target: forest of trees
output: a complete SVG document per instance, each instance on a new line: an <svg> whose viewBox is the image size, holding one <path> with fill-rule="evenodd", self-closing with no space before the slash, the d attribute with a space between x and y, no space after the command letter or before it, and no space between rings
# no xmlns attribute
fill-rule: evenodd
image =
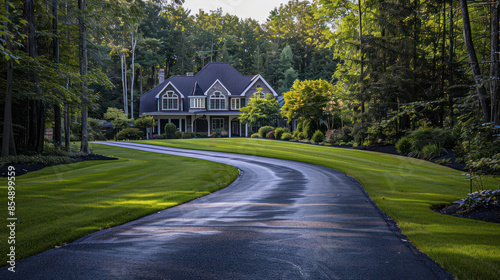
<svg viewBox="0 0 500 280"><path fill-rule="evenodd" d="M394 142L408 132L421 127L436 127L450 130L459 138L465 135L477 135L476 142L487 142L491 153L498 153L492 146L494 129L484 123L500 123L500 82L498 26L498 1L386 0L342 0L290 1L271 11L265 24L227 14L222 11L188 11L181 6L184 1L147 0L80 0L76 1L44 0L2 1L0 24L1 39L0 80L3 130L2 155L20 153L40 153L43 149L45 127L53 127L55 145L69 144L71 130L82 139L82 151L88 152L87 118L102 119L108 107L123 109L128 118L137 118L140 95L158 84L158 70L165 69L165 77L198 71L210 62L229 62L245 75L262 74L280 94L289 90L295 80L327 80L334 86L335 100L342 100L341 116L344 124L350 125L353 137L360 143Z"/></svg>

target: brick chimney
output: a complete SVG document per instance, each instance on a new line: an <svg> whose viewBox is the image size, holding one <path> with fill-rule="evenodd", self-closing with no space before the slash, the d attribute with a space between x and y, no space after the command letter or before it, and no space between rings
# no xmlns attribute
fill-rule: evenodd
<svg viewBox="0 0 500 280"><path fill-rule="evenodd" d="M164 69L159 69L159 83L160 85L163 81L164 83L165 78L164 73Z"/></svg>

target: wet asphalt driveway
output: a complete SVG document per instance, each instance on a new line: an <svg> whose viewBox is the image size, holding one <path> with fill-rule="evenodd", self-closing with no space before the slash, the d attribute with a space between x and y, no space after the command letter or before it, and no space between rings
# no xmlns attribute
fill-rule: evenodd
<svg viewBox="0 0 500 280"><path fill-rule="evenodd" d="M303 163L251 156L203 151L194 151L131 143L110 143L105 144L123 147L210 160L231 165L240 169L240 176L228 187L209 195L114 228L96 232L60 248L50 250L18 262L15 274L8 272L4 266L0 271L0 279L286 279L446 279L451 277L426 256L416 251L379 211L355 180L335 170Z"/></svg>

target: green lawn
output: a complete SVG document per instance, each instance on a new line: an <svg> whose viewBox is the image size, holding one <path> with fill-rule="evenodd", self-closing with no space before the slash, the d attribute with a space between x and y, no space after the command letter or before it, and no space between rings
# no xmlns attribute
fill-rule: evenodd
<svg viewBox="0 0 500 280"><path fill-rule="evenodd" d="M92 148L94 153L117 156L121 160L91 161L48 167L41 170L16 177L16 209L15 216L21 221L16 227L16 254L17 260L71 241L90 233L108 227L115 226L207 194L230 184L238 175L238 169L227 165L194 159L143 152L93 144ZM6 256L8 252L6 220L7 216L7 178L1 178L0 204L3 208L4 225L0 232L1 263L6 264Z"/></svg>
<svg viewBox="0 0 500 280"><path fill-rule="evenodd" d="M397 222L402 230L417 247L442 265L459 279L498 279L500 272L500 224L489 223L439 214L430 209L431 205L449 203L463 197L469 191L469 185L462 172L421 160L404 157L364 151L259 139L229 139L204 139L141 141L137 142L183 148L190 148L239 153L300 161L324 166L339 170L356 178L362 185L379 207ZM499 183L498 179L490 178L490 188L497 188Z"/></svg>

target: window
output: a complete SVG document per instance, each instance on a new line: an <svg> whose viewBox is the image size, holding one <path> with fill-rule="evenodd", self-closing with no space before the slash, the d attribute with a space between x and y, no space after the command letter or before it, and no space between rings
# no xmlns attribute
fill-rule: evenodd
<svg viewBox="0 0 500 280"><path fill-rule="evenodd" d="M214 92L210 97L210 109L213 110L222 110L226 109L226 103L225 96L223 95L219 92Z"/></svg>
<svg viewBox="0 0 500 280"><path fill-rule="evenodd" d="M219 129L223 129L224 127L224 119L222 118L212 118L212 130L214 130L214 131Z"/></svg>
<svg viewBox="0 0 500 280"><path fill-rule="evenodd" d="M231 100L231 109L234 110L238 110L242 107L240 105L241 99L239 98L234 98L232 99Z"/></svg>
<svg viewBox="0 0 500 280"><path fill-rule="evenodd" d="M205 108L205 98L191 98L190 101L190 108Z"/></svg>
<svg viewBox="0 0 500 280"><path fill-rule="evenodd" d="M179 98L177 94L172 91L168 91L162 98L162 109L165 110L178 110L179 108Z"/></svg>
<svg viewBox="0 0 500 280"><path fill-rule="evenodd" d="M265 94L262 92L258 93L260 92L256 92L255 94L254 92L254 96L255 98L259 98L263 99L265 98Z"/></svg>

